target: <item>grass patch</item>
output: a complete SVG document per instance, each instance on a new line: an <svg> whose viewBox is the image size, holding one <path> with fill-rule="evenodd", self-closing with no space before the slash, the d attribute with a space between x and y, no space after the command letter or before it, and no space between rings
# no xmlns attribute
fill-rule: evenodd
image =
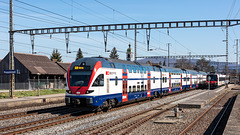
<svg viewBox="0 0 240 135"><path fill-rule="evenodd" d="M15 97L22 97L33 96L37 96L38 92L37 90L33 91L15 91ZM65 89L55 89L57 90L53 89L55 90L40 90L40 95L47 95L54 94L65 93ZM0 99L7 98L9 98L9 92L4 92L0 93Z"/></svg>

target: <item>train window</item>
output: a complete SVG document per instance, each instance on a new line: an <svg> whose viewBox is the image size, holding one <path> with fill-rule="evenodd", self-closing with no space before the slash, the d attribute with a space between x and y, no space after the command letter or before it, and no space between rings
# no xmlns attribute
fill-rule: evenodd
<svg viewBox="0 0 240 135"><path fill-rule="evenodd" d="M144 85L141 85L141 91L144 91Z"/></svg>
<svg viewBox="0 0 240 135"><path fill-rule="evenodd" d="M110 66L113 68L115 68L115 64L114 63L110 63Z"/></svg>
<svg viewBox="0 0 240 135"><path fill-rule="evenodd" d="M148 74L150 71L149 67L148 66L147 68Z"/></svg>
<svg viewBox="0 0 240 135"><path fill-rule="evenodd" d="M102 74L98 75L98 76L93 83L92 87L93 86L104 86L104 74Z"/></svg>
<svg viewBox="0 0 240 135"><path fill-rule="evenodd" d="M165 78L165 84L167 81L167 77L163 77Z"/></svg>
<svg viewBox="0 0 240 135"><path fill-rule="evenodd" d="M137 91L140 92L140 85L137 85Z"/></svg>
<svg viewBox="0 0 240 135"><path fill-rule="evenodd" d="M162 80L163 84L165 81L165 77L163 77Z"/></svg>
<svg viewBox="0 0 240 135"><path fill-rule="evenodd" d="M145 85L145 90L147 90L147 85Z"/></svg>
<svg viewBox="0 0 240 135"><path fill-rule="evenodd" d="M136 66L136 72L139 73L139 68L140 67Z"/></svg>
<svg viewBox="0 0 240 135"><path fill-rule="evenodd" d="M126 67L127 66L123 65L124 72L126 72Z"/></svg>
<svg viewBox="0 0 240 135"><path fill-rule="evenodd" d="M129 93L131 93L132 89L131 88L133 87L129 86Z"/></svg>
<svg viewBox="0 0 240 135"><path fill-rule="evenodd" d="M146 70L144 66L143 69L144 73L146 73Z"/></svg>
<svg viewBox="0 0 240 135"><path fill-rule="evenodd" d="M139 67L140 71L140 73L143 73L143 68L141 67Z"/></svg>
<svg viewBox="0 0 240 135"><path fill-rule="evenodd" d="M184 81L186 81L186 77L184 77Z"/></svg>
<svg viewBox="0 0 240 135"><path fill-rule="evenodd" d="M136 68L137 67L133 66L132 65L133 73L136 73Z"/></svg>
<svg viewBox="0 0 240 135"><path fill-rule="evenodd" d="M136 86L133 86L133 92L136 92Z"/></svg>
<svg viewBox="0 0 240 135"><path fill-rule="evenodd" d="M119 85L118 84L118 77L116 75L115 80L115 86Z"/></svg>
<svg viewBox="0 0 240 135"><path fill-rule="evenodd" d="M188 81L191 79L188 77L187 80Z"/></svg>
<svg viewBox="0 0 240 135"><path fill-rule="evenodd" d="M132 69L130 65L128 65L129 74L130 73L132 73Z"/></svg>
<svg viewBox="0 0 240 135"><path fill-rule="evenodd" d="M153 83L155 83L155 77L153 77Z"/></svg>

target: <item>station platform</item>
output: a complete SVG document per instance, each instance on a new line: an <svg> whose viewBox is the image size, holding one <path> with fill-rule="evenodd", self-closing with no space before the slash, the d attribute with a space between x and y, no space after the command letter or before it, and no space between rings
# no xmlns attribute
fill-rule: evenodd
<svg viewBox="0 0 240 135"><path fill-rule="evenodd" d="M233 108L229 117L227 124L223 133L225 135L239 135L240 133L240 89L238 89L239 93L238 91L238 95L234 103Z"/></svg>
<svg viewBox="0 0 240 135"><path fill-rule="evenodd" d="M232 90L230 89L234 87L234 85L228 85L228 88L225 88L225 86L223 86L213 90L204 90L204 92L200 93L190 97L191 98L188 98L178 101L178 106L181 108L202 108L208 104L216 98L221 94L228 90Z"/></svg>
<svg viewBox="0 0 240 135"><path fill-rule="evenodd" d="M0 110L5 110L15 108L29 106L34 106L43 104L54 103L64 103L65 101L65 93L60 93L62 94L53 94L49 95L33 96L26 97L14 98L0 99Z"/></svg>

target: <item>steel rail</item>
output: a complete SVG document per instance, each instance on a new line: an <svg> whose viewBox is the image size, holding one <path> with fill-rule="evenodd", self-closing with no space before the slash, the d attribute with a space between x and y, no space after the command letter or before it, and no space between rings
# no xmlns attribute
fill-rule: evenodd
<svg viewBox="0 0 240 135"><path fill-rule="evenodd" d="M225 108L224 111L221 116L214 128L211 133L211 135L213 135L215 132L220 122L225 114L225 113L229 107L230 104L232 103L233 97L232 97Z"/></svg>
<svg viewBox="0 0 240 135"><path fill-rule="evenodd" d="M0 116L0 121L3 120L5 120L10 119L23 117L35 115L49 111L59 110L60 109L64 109L59 107L58 107L56 108L49 108L37 110L23 112L17 113L15 113L3 115ZM65 106L61 106L65 108L67 107Z"/></svg>
<svg viewBox="0 0 240 135"><path fill-rule="evenodd" d="M230 92L225 92L223 95L223 96L222 96L210 107L206 110L194 121L183 130L179 135L183 135L185 133L197 123L207 112L211 110L211 108L215 106L225 95L226 96L227 93L228 93Z"/></svg>

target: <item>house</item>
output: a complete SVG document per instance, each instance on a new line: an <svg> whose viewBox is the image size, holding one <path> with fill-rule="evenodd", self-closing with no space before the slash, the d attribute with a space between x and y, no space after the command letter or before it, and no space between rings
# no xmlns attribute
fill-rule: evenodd
<svg viewBox="0 0 240 135"><path fill-rule="evenodd" d="M60 88L60 85L64 87L64 84L60 84L61 81L61 83L65 83L65 81L64 74L67 72L56 63L50 60L47 56L41 55L32 54L20 53L14 53L14 60L15 70L16 70L20 71L15 76L15 80L16 86L15 84L16 89L33 89L37 87L38 88ZM9 54L7 54L2 60L0 64L0 83L9 83L9 76L8 74L4 74L4 70L8 70L9 68ZM7 85L4 87L8 87Z"/></svg>

